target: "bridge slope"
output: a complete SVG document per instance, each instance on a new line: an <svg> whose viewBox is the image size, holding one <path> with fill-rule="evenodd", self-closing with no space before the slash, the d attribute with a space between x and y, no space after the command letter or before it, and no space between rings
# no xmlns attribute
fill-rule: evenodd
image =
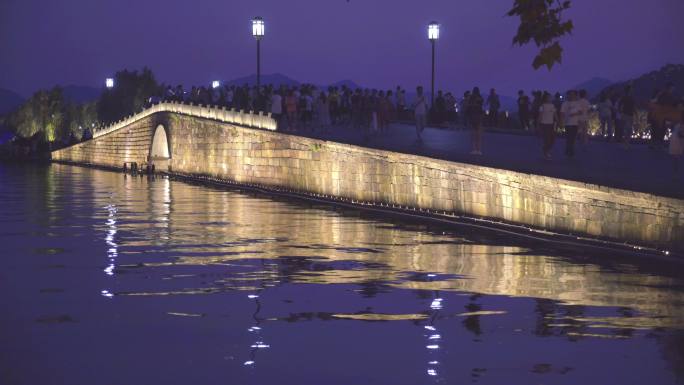
<svg viewBox="0 0 684 385"><path fill-rule="evenodd" d="M565 233L579 234L684 251L684 201L675 199L547 177L342 144L247 127L242 124L224 122L210 117L165 111L159 111L85 143L54 152L54 160L119 167L126 161L142 161L148 157L154 130L159 123L166 127L170 148L169 170L175 173L210 176L240 182L330 196L361 202L404 206L487 218Z"/></svg>

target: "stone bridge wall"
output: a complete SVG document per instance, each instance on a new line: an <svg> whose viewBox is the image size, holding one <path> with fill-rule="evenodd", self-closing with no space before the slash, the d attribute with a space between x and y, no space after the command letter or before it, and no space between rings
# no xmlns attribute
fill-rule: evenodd
<svg viewBox="0 0 684 385"><path fill-rule="evenodd" d="M473 165L445 161L306 138L174 113L158 113L133 123L128 127L99 138L53 153L54 159L68 161L116 166L148 153L152 135L157 124L164 124L169 136L171 157L170 170L177 173L208 175L239 182L286 188L367 202L384 203L484 217L561 232L601 237L684 251L684 201L576 182Z"/></svg>

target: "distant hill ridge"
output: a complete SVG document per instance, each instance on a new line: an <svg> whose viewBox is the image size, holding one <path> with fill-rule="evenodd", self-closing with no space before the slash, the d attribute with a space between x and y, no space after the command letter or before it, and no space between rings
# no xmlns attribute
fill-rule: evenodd
<svg viewBox="0 0 684 385"><path fill-rule="evenodd" d="M260 80L262 85L267 84L271 84L277 87L281 85L290 86L297 86L303 84L309 84L311 83L298 81L280 73L262 75ZM221 82L225 85L230 85L241 86L245 84L252 85L256 85L256 74L251 75ZM321 85L316 85L319 87L335 86L340 87L343 85L353 89L361 87L351 80L346 79L333 83Z"/></svg>
<svg viewBox="0 0 684 385"><path fill-rule="evenodd" d="M579 90L586 90L589 95L593 97L601 93L601 91L607 87L611 86L614 82L610 80L603 78L595 77L590 79L575 86L574 89Z"/></svg>
<svg viewBox="0 0 684 385"><path fill-rule="evenodd" d="M633 94L639 100L647 100L653 97L655 90L662 90L670 81L674 84L676 92L681 96L684 92L684 64L668 64L661 68L643 75L636 78L616 83L605 88L601 91L609 95L615 93L622 93L626 85L630 84L633 88Z"/></svg>

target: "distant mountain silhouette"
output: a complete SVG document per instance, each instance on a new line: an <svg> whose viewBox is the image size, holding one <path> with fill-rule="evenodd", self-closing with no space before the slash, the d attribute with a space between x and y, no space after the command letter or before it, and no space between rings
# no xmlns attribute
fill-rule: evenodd
<svg viewBox="0 0 684 385"><path fill-rule="evenodd" d="M594 77L573 87L574 89L578 90L582 90L582 89L586 90L590 97L594 97L601 93L602 90L608 87L614 83L613 81L603 78L598 77Z"/></svg>
<svg viewBox="0 0 684 385"><path fill-rule="evenodd" d="M601 90L609 94L614 92L621 93L627 84L632 84L634 96L639 100L648 100L654 95L654 91L662 89L670 82L674 83L675 89L681 97L684 92L684 64L669 64L657 70L653 71L636 78L616 83Z"/></svg>
<svg viewBox="0 0 684 385"><path fill-rule="evenodd" d="M292 86L297 86L302 84L302 82L291 78L286 75L279 73L272 74L261 74L261 85L271 84L277 87L281 85ZM256 75L253 74L248 76L221 82L225 85L232 85L241 86L245 84L254 85L256 84ZM316 85L320 88L322 87L335 86L340 87L344 85L352 89L359 88L357 84L351 80L342 80L334 83L323 85Z"/></svg>
<svg viewBox="0 0 684 385"><path fill-rule="evenodd" d="M333 86L340 87L345 86L353 90L357 88L362 88L358 84L351 80L347 79L330 84L329 86Z"/></svg>
<svg viewBox="0 0 684 385"><path fill-rule="evenodd" d="M76 103L81 103L90 102L95 100L99 98L102 92L101 88L86 86L71 85L63 87L63 94L65 99L71 102Z"/></svg>
<svg viewBox="0 0 684 385"><path fill-rule="evenodd" d="M272 84L276 86L280 85L295 86L301 84L300 82L280 73L276 73L272 74L262 74L260 79L262 85L267 84ZM254 85L256 84L256 75L254 74L248 76L226 81L223 82L224 85L232 85L241 86L245 84Z"/></svg>
<svg viewBox="0 0 684 385"><path fill-rule="evenodd" d="M15 92L5 89L0 89L0 115L2 115L12 111L23 103L25 99L20 95Z"/></svg>

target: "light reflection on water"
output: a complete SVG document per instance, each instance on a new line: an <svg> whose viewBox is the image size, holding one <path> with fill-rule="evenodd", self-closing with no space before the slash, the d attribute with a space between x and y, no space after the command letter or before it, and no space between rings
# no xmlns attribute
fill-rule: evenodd
<svg viewBox="0 0 684 385"><path fill-rule="evenodd" d="M145 362L145 367L167 373L166 383L186 383L194 378L211 378L207 383L225 383L225 375L244 383L407 383L477 381L488 383L532 382L563 383L640 378L673 382L682 379L682 343L684 293L680 267L666 269L596 256L553 251L550 245L531 245L492 236L371 218L352 212L183 183L162 178L150 179L53 164L48 168L4 168L1 192L5 202L0 219L2 241L13 244L7 264L20 266L14 278L2 283L9 292L0 304L22 308L26 315L6 324L17 329L29 318L39 320L29 334L46 332L50 353L62 352L65 341L81 341L86 350L69 349L67 356L80 356L94 368L103 369L109 366L87 352L127 354ZM142 369L118 367L117 382L140 383ZM76 378L70 383L89 383L89 374L69 371L69 365L50 364ZM109 331L99 345L88 341L92 329ZM66 318L77 337L57 324ZM40 374L20 372L16 377L33 379ZM137 346L132 351L120 345L126 341Z"/></svg>

